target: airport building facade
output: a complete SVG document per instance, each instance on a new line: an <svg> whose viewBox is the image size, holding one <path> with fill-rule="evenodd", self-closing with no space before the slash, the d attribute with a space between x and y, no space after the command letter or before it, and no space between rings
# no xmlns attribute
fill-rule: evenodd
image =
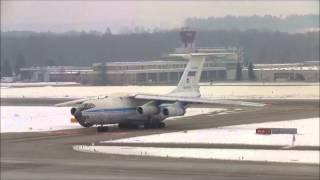
<svg viewBox="0 0 320 180"><path fill-rule="evenodd" d="M94 64L90 67L68 66L37 67L21 68L21 80L29 82L78 82L87 85L96 85L100 84L113 85L159 85L176 84L180 78L187 63L187 60L181 58L163 57L162 60L154 61L120 62L114 62L98 63ZM319 82L319 60L310 62L285 64L254 64L254 70L256 81L269 82L294 81ZM240 50L233 48L198 48L198 52L215 52L217 55L207 57L201 76L201 82L231 81L235 81L236 77L236 67L238 62L242 62ZM242 72L244 81L248 80L248 68L243 68ZM179 54L184 49L176 49Z"/></svg>
<svg viewBox="0 0 320 180"><path fill-rule="evenodd" d="M44 67L31 67L21 68L20 71L21 72L20 76L20 80L27 82L81 82L81 78L89 75L93 73L92 67L76 66L48 66Z"/></svg>
<svg viewBox="0 0 320 180"><path fill-rule="evenodd" d="M165 56L163 60L153 61L121 62L116 62L96 63L89 67L65 66L41 67L37 67L21 68L21 79L25 81L37 82L41 81L52 82L61 82L70 81L79 82L83 84L88 84L92 85L97 84L102 80L108 85L132 85L155 84L173 84L177 83L181 76L187 63L187 59ZM203 82L224 81L233 80L235 76L235 70L237 63L242 60L239 57L239 50L235 48L198 48L196 52L214 52L218 55L214 55L207 57L202 73L201 80ZM179 48L174 52L183 54L185 49Z"/></svg>
<svg viewBox="0 0 320 180"><path fill-rule="evenodd" d="M183 59L176 59L174 60L169 58L168 60L152 61L128 62L116 62L100 63L92 65L95 73L99 74L104 74L98 72L99 67L103 66L106 76L107 84L116 85L130 85L153 84L173 84L177 83L181 76L187 64L187 60ZM226 54L220 57L212 56L207 58L202 72L201 79L202 82L223 81L233 80L235 75L235 68L238 61L236 54L230 53L231 54Z"/></svg>
<svg viewBox="0 0 320 180"><path fill-rule="evenodd" d="M320 70L319 61L306 61L302 63L279 64L256 64L254 70L256 81L265 82L290 82L294 81L315 82L320 82L320 78L319 73ZM244 80L248 80L248 69L244 67L243 72Z"/></svg>

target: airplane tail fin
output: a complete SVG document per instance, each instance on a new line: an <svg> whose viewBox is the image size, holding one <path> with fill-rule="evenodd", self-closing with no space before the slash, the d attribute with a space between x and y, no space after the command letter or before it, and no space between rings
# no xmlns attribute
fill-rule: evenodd
<svg viewBox="0 0 320 180"><path fill-rule="evenodd" d="M201 95L199 89L199 85L198 85L205 60L206 55L199 55L195 53L193 53L188 55L187 57L189 61L176 88L171 92L168 94L177 96L194 97L200 97Z"/></svg>

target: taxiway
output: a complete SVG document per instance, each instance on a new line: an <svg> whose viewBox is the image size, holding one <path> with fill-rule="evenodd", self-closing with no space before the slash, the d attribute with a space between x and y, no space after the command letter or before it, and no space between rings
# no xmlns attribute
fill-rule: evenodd
<svg viewBox="0 0 320 180"><path fill-rule="evenodd" d="M167 121L167 127L163 129L154 130L135 129L137 130L124 130L112 127L109 132L101 133L97 133L95 128L84 129L64 130L48 132L30 133L5 133L1 134L1 179L111 179L213 179L288 179L292 180L299 179L319 179L319 165L298 164L236 161L205 160L189 159L178 159L128 156L97 154L77 152L72 149L72 145L79 144L89 144L109 140L160 133L225 126L272 121L279 121L315 117L319 117L319 101L315 100L262 100L270 105L262 108L250 109L238 113L219 115L212 114L187 117L172 121ZM51 102L41 102L36 104L51 104ZM34 104L30 100L30 104Z"/></svg>

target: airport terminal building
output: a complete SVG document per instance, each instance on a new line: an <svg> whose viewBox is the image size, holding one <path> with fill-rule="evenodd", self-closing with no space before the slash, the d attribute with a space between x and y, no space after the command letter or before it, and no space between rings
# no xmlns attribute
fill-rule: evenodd
<svg viewBox="0 0 320 180"><path fill-rule="evenodd" d="M290 82L294 81L313 82L320 82L320 78L319 73L320 70L319 61L306 61L302 63L277 64L257 64L253 66L255 66L254 71L256 78L257 81L264 82ZM243 71L244 80L248 80L248 68L244 68Z"/></svg>
<svg viewBox="0 0 320 180"><path fill-rule="evenodd" d="M181 76L187 63L186 59L165 56L161 60L151 61L146 60L133 62L117 62L95 63L90 67L68 66L35 67L21 68L21 80L29 82L78 82L87 85L97 85L101 84L110 85L161 85L176 84ZM319 61L307 61L302 63L278 64L254 64L254 72L256 77L256 81L267 82L283 82L294 81L317 82L320 80L319 73ZM204 66L201 77L201 82L231 81L235 81L236 77L236 67L238 62L242 64L242 58L241 51L235 48L198 48L196 52L213 52L216 54L207 57ZM248 70L245 66L242 70L243 81L248 81ZM184 49L176 49L175 53L180 53Z"/></svg>
<svg viewBox="0 0 320 180"><path fill-rule="evenodd" d="M174 58L167 56L161 60L151 61L121 62L116 62L96 63L89 67L65 66L41 67L37 67L21 68L21 79L25 81L37 82L41 81L52 82L58 82L73 81L85 84L99 84L99 81L105 81L104 84L111 85L132 85L155 84L173 84L177 83L181 76L187 63L187 60L182 58ZM241 61L239 54L239 50L235 48L198 48L197 52L214 52L218 54L207 57L202 73L201 80L202 82L223 81L234 80L235 76L235 69L238 61ZM183 49L176 49L176 53L182 53Z"/></svg>
<svg viewBox="0 0 320 180"><path fill-rule="evenodd" d="M113 85L124 85L155 84L173 84L177 83L181 76L187 64L187 60L183 59L174 59L165 57L163 58L168 60L149 61L129 62L118 62L98 63L93 65L93 69L95 73L100 74L99 69L104 68L106 76L107 83ZM217 56L210 56L207 58L202 72L201 79L202 82L222 81L232 80L235 75L235 68L238 61L237 50L235 49L225 49L224 53Z"/></svg>

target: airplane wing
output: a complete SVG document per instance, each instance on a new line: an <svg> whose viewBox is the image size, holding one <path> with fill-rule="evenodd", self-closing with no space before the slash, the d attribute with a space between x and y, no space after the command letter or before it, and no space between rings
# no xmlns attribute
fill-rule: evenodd
<svg viewBox="0 0 320 180"><path fill-rule="evenodd" d="M135 94L137 95L132 96L132 98L137 99L155 101L175 102L179 101L180 102L190 103L197 104L208 104L233 105L246 106L261 107L265 106L265 104L259 103L250 102L240 101L229 100L217 99L213 99L197 97L182 97L178 96L162 95L141 94Z"/></svg>
<svg viewBox="0 0 320 180"><path fill-rule="evenodd" d="M61 103L57 104L55 104L55 106L60 107L61 107L76 106L84 102L85 101L92 99L94 98L92 97L88 98L86 98L78 99L74 100Z"/></svg>

